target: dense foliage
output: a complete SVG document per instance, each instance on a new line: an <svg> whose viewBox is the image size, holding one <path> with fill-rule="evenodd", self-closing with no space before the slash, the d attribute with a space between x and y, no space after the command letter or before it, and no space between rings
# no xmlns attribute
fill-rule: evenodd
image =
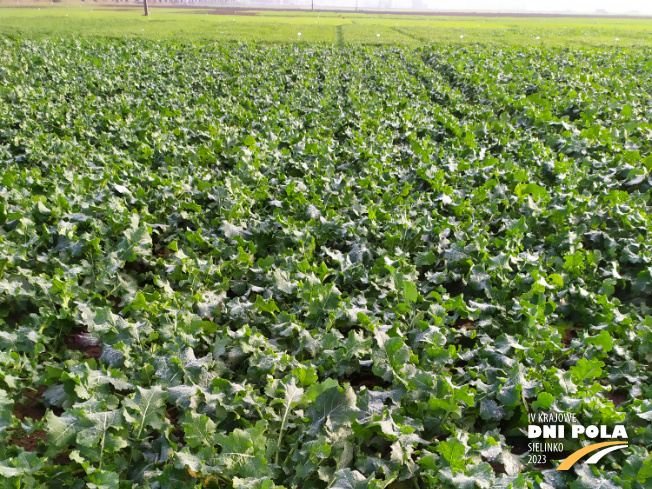
<svg viewBox="0 0 652 489"><path fill-rule="evenodd" d="M651 279L652 56L644 51L451 48L222 47L140 42L3 41L0 63L0 487L178 488L193 487L285 488L643 488L652 482ZM554 471L557 461L535 466L525 457L527 414L541 410L574 412L585 423L627 426L630 448L614 452L597 466L579 464L569 472ZM579 441L567 441L568 452L580 448Z"/></svg>

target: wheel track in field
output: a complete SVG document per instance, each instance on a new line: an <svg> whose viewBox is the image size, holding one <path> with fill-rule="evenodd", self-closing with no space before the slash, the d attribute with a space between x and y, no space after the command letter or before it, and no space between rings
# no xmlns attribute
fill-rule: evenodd
<svg viewBox="0 0 652 489"><path fill-rule="evenodd" d="M337 26L336 31L336 45L341 48L344 47L344 39L342 30L342 26L341 24Z"/></svg>
<svg viewBox="0 0 652 489"><path fill-rule="evenodd" d="M455 127L446 127L444 131L457 133L457 128L464 132L463 125L473 125L481 120L480 112L494 106L490 103L476 104L468 95L452 84L450 79L425 59L424 53L415 52L413 56L406 57L402 59L407 71L421 84L426 95L432 102L440 107L443 114L450 116L450 120L455 120ZM502 146L500 135L489 133L478 140L478 144L490 155L496 157L518 158L518 147ZM548 146L545 141L522 128L512 128L509 138L510 141L521 141L524 137L537 141L541 145L532 158L522 161L522 165L536 167L540 169L542 165L541 161L545 156L545 149L557 153ZM432 73L432 79L427 73ZM458 133L452 137L459 137Z"/></svg>
<svg viewBox="0 0 652 489"><path fill-rule="evenodd" d="M420 56L423 65L434 72L440 75L442 81L453 91L457 89L461 93L465 100L467 106L484 106L489 108L496 112L498 109L497 105L492 99L488 97L484 100L479 100L479 93L478 89L470 84L457 79L450 71L444 68L450 68L450 63L434 64L423 52ZM543 137L535 131L533 131L531 126L520 126L512 128L512 140L518 140L523 139L525 135L539 142L542 146L546 148L556 157L559 152L549 145L547 138ZM517 116L512 107L506 107L505 110L511 117ZM461 113L466 116L471 114L467 111ZM489 148L490 152L496 154L493 149ZM499 150L498 154L502 153Z"/></svg>
<svg viewBox="0 0 652 489"><path fill-rule="evenodd" d="M412 60L420 62L423 67L439 74L438 72L427 65L422 56L416 54L408 58L402 55L401 59L407 72L411 74L419 83L427 98L432 102L441 108L443 112L460 122L465 119L472 117L469 110L460 110L466 109L473 104L468 101L465 96L465 105L455 107L459 110L451 111L451 101L455 99L450 95L454 93L454 89L444 76L440 76L443 88L447 87L451 94L437 86L436 80L431 80L426 77L419 71L418 67L413 64ZM458 123L458 126L462 125Z"/></svg>
<svg viewBox="0 0 652 489"><path fill-rule="evenodd" d="M468 104L475 105L480 104L491 108L494 112L499 113L505 112L509 115L510 119L518 118L523 110L516 107L511 103L504 105L498 103L485 91L454 75L451 64L446 61L432 62L431 59L426 59L426 54L421 54L423 64L435 72L439 73L452 89L459 89L466 99ZM554 131L544 131L543 134L538 130L534 124L528 121L526 124L521 123L514 126L512 130L520 137L526 135L531 138L538 141L552 153L556 157L561 154L568 158L582 158L586 156L585 154L576 154L572 152L568 153L554 147L551 143L549 137L560 134L561 129ZM585 147L588 156L596 152L601 153L598 148ZM482 94L486 95L485 99L481 100Z"/></svg>
<svg viewBox="0 0 652 489"><path fill-rule="evenodd" d="M423 38L421 38L405 31L403 29L395 27L396 26L390 26L390 29L394 30L400 34L412 39L420 43L425 44L428 42Z"/></svg>

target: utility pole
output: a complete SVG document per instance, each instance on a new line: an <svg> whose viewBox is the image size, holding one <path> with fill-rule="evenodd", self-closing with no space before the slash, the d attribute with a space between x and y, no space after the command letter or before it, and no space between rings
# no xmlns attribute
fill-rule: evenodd
<svg viewBox="0 0 652 489"><path fill-rule="evenodd" d="M143 0L144 6L144 15L148 17L149 16L148 9L148 2L147 0Z"/></svg>

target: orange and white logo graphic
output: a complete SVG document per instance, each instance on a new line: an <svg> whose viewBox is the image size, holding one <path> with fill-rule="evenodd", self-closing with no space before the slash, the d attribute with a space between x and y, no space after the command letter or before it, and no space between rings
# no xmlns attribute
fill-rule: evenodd
<svg viewBox="0 0 652 489"><path fill-rule="evenodd" d="M611 452L620 449L628 447L628 443L625 441L614 441L612 442L603 442L590 445L578 450L569 456L558 466L556 470L568 470L579 460L586 455L597 450L600 450L585 461L588 464L595 464L606 455Z"/></svg>

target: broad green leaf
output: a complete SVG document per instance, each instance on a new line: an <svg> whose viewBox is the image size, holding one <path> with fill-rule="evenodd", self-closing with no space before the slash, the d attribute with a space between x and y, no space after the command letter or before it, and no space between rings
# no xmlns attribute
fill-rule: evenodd
<svg viewBox="0 0 652 489"><path fill-rule="evenodd" d="M257 307L259 311L263 312L267 312L273 315L275 311L276 312L280 311L273 299L265 300L259 295L256 299L255 303L255 307Z"/></svg>
<svg viewBox="0 0 652 489"><path fill-rule="evenodd" d="M77 444L86 447L92 447L98 445L103 444L108 433L109 428L116 427L120 427L124 421L122 413L118 410L94 413L88 413L80 416L81 427L78 431L76 436Z"/></svg>
<svg viewBox="0 0 652 489"><path fill-rule="evenodd" d="M570 368L571 375L576 384L580 385L585 381L591 380L602 376L602 367L606 366L603 362L594 359L588 360L584 358L580 358L575 365Z"/></svg>
<svg viewBox="0 0 652 489"><path fill-rule="evenodd" d="M610 334L606 330L602 330L598 336L592 337L587 337L586 340L587 343L596 345L601 347L603 352L607 353L611 351L613 347L613 340Z"/></svg>
<svg viewBox="0 0 652 489"><path fill-rule="evenodd" d="M12 413L13 403L11 399L7 396L7 392L1 389L0 390L0 436L12 423Z"/></svg>
<svg viewBox="0 0 652 489"><path fill-rule="evenodd" d="M537 400L532 403L532 409L537 410L541 409L544 410L549 409L555 401L555 397L553 395L546 392L542 392L537 395Z"/></svg>
<svg viewBox="0 0 652 489"><path fill-rule="evenodd" d="M411 353L409 349L401 338L396 337L392 338L388 338L382 332L375 336L379 347L372 350L371 354L373 361L373 372L387 381L397 380L406 386L405 376L410 376L414 370L414 366L410 363Z"/></svg>
<svg viewBox="0 0 652 489"><path fill-rule="evenodd" d="M216 442L215 435L217 426L208 416L199 414L192 412L187 412L180 423L185 433L185 440L187 444L193 448L204 446L213 447Z"/></svg>
<svg viewBox="0 0 652 489"><path fill-rule="evenodd" d="M464 444L455 438L450 438L452 439L440 442L437 447L437 451L441 454L453 469L458 470L465 467L466 463L464 458L466 451Z"/></svg>
<svg viewBox="0 0 652 489"><path fill-rule="evenodd" d="M308 410L308 416L310 421L309 432L315 434L327 424L329 431L336 431L339 429L349 427L355 419L357 415L356 398L355 394L351 388L342 388L337 386L329 388L318 396Z"/></svg>
<svg viewBox="0 0 652 489"><path fill-rule="evenodd" d="M137 394L132 398L125 398L123 402L125 406L124 415L125 419L132 424L136 439L140 439L146 433L145 429L150 428L157 430L161 430L167 422L165 418L165 401L167 398L167 393L159 386L155 386L147 389L137 386Z"/></svg>
<svg viewBox="0 0 652 489"><path fill-rule="evenodd" d="M418 297L418 293L416 285L414 283L403 281L403 292L406 300L410 302L416 302Z"/></svg>
<svg viewBox="0 0 652 489"><path fill-rule="evenodd" d="M46 427L48 434L48 442L57 447L62 447L71 443L76 436L77 432L80 428L80 424L77 417L66 413L61 418L55 415L49 410L46 415Z"/></svg>

